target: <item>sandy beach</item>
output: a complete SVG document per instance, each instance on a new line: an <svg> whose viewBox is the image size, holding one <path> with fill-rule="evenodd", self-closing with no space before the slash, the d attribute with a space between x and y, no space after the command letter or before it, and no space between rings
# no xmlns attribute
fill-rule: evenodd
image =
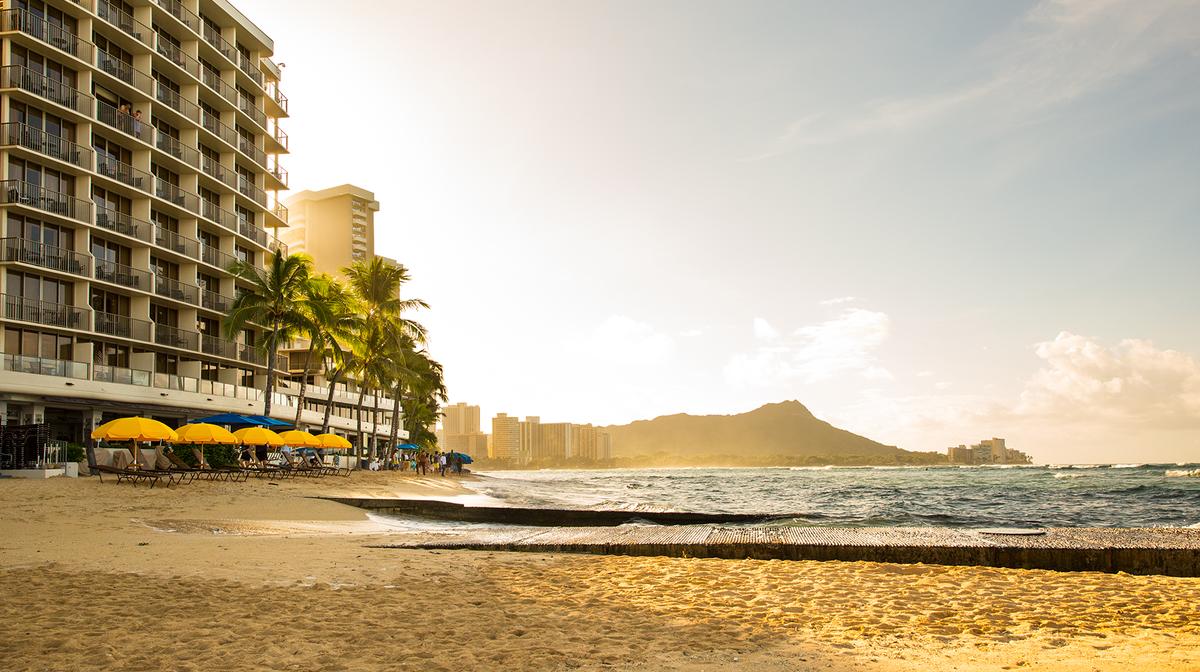
<svg viewBox="0 0 1200 672"><path fill-rule="evenodd" d="M360 510L311 496L469 496L472 480L362 473L349 478L194 484L153 490L91 479L0 480L0 657L6 670L382 670L605 669L690 670L1127 670L1200 670L1200 579L912 565L574 556L366 548L389 537Z"/></svg>

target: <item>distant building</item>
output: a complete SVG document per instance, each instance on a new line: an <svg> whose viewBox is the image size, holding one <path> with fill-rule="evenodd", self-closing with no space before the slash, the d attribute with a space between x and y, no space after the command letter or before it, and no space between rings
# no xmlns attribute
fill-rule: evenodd
<svg viewBox="0 0 1200 672"><path fill-rule="evenodd" d="M518 418L504 413L498 413L492 420L491 446L489 452L488 458L512 462L516 462L519 460L521 444L521 424Z"/></svg>
<svg viewBox="0 0 1200 672"><path fill-rule="evenodd" d="M444 408L444 414L441 431L439 435L439 445L445 450L464 453L473 457L486 457L488 453L488 435L480 432L480 407L461 403L461 402Z"/></svg>
<svg viewBox="0 0 1200 672"><path fill-rule="evenodd" d="M374 229L374 215L381 207L372 192L350 183L317 191L303 190L292 195L284 200L290 212L289 228L280 231L280 238L292 253L305 253L313 257L315 271L342 277L342 269L358 261L369 260L375 256Z"/></svg>
<svg viewBox="0 0 1200 672"><path fill-rule="evenodd" d="M571 423L545 423L540 425L541 431L541 449L540 454L535 453L535 460L557 460L571 458L576 451L574 427Z"/></svg>
<svg viewBox="0 0 1200 672"><path fill-rule="evenodd" d="M539 455L542 451L540 418L536 416L527 416L525 420L519 423L519 447L517 464L526 465L533 461L535 455Z"/></svg>
<svg viewBox="0 0 1200 672"><path fill-rule="evenodd" d="M948 461L953 464L1031 464L1032 460L1027 454L1021 451L1008 448L1003 438L993 437L971 446L961 445L948 448L947 453Z"/></svg>

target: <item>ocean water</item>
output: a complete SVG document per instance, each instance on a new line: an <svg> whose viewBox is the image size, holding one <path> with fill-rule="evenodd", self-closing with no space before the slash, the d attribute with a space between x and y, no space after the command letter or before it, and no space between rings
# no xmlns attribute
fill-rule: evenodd
<svg viewBox="0 0 1200 672"><path fill-rule="evenodd" d="M772 514L786 517L775 524L821 526L1081 527L1200 527L1200 464L1133 464L983 467L889 467L697 468L675 469L493 471L471 485L494 504L503 506Z"/></svg>

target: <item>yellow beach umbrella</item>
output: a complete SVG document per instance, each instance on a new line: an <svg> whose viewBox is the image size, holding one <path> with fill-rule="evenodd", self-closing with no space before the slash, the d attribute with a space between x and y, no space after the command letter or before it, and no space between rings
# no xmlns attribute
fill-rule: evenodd
<svg viewBox="0 0 1200 672"><path fill-rule="evenodd" d="M220 426L207 423L195 423L184 425L176 429L177 438L173 443L184 444L241 444L240 439L231 432Z"/></svg>
<svg viewBox="0 0 1200 672"><path fill-rule="evenodd" d="M314 447L312 448L322 447L321 440L306 431L298 430L291 430L279 433L279 437L284 440L285 444L295 447Z"/></svg>
<svg viewBox="0 0 1200 672"><path fill-rule="evenodd" d="M276 433L268 429L260 427L249 427L237 430L233 433L243 444L256 446L263 445L274 447L284 446L286 442Z"/></svg>
<svg viewBox="0 0 1200 672"><path fill-rule="evenodd" d="M333 433L319 434L315 438L320 441L320 447L328 449L350 449L353 445L346 439Z"/></svg>
<svg viewBox="0 0 1200 672"><path fill-rule="evenodd" d="M132 441L130 449L134 466L140 466L138 442L155 441L172 441L177 439L177 433L164 423L148 418L134 416L116 419L102 425L91 432L91 438L99 440L116 441Z"/></svg>

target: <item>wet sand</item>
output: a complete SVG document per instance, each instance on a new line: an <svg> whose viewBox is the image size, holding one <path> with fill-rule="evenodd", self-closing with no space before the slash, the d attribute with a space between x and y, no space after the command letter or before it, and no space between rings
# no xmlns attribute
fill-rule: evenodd
<svg viewBox="0 0 1200 672"><path fill-rule="evenodd" d="M310 497L315 495L400 497L469 495L471 480L364 473L345 478L207 483L152 490L93 479L0 482L0 659L8 670L315 670L603 669L694 670L1122 670L1200 670L1200 579L913 565L523 554L366 548L392 536L358 509Z"/></svg>

